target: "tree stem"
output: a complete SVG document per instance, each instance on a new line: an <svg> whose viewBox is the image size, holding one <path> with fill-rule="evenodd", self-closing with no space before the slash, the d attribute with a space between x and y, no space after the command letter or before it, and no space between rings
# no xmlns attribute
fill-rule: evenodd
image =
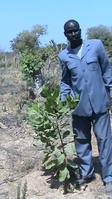
<svg viewBox="0 0 112 199"><path fill-rule="evenodd" d="M63 140L61 134L60 126L57 120L57 119L56 117L56 122L59 136L62 148L64 156L65 156L65 161L67 165L66 154L64 149L64 145Z"/></svg>

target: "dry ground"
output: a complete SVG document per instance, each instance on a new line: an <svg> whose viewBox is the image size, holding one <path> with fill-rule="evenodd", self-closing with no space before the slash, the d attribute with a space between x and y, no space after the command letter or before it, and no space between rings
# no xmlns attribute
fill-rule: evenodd
<svg viewBox="0 0 112 199"><path fill-rule="evenodd" d="M27 181L27 199L103 199L110 198L105 195L104 191L104 187L102 182L101 177L100 165L98 159L98 154L96 140L94 136L92 136L93 158L96 175L96 180L84 187L80 190L74 190L74 193L70 194L64 195L62 186L59 187L56 180L50 179L50 174L45 176L41 166L41 162L43 155L43 151L41 143L37 142L37 148L33 146L34 142L33 135L34 137L34 133L31 128L27 123L25 119L25 114L26 106L25 104L22 110L22 113L17 113L18 108L18 104L25 95L25 84L21 80L17 68L10 67L8 68L0 68L0 114L0 151L0 199L16 199L17 186L20 181L22 187L26 179ZM50 187L52 183L52 188Z"/></svg>

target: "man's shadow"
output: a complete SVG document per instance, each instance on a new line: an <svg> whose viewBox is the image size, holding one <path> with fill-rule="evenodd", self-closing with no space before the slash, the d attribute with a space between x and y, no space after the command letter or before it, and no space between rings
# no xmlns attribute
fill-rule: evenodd
<svg viewBox="0 0 112 199"><path fill-rule="evenodd" d="M101 177L101 166L98 155L96 158L96 156L94 157L93 155L93 163L95 171L95 173L99 174Z"/></svg>

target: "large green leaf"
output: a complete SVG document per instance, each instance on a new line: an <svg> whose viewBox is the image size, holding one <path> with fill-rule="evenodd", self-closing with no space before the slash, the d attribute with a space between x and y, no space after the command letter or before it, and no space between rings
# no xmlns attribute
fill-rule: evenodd
<svg viewBox="0 0 112 199"><path fill-rule="evenodd" d="M54 156L59 157L61 154L61 150L60 150L56 147L54 147L54 149L52 153Z"/></svg>
<svg viewBox="0 0 112 199"><path fill-rule="evenodd" d="M67 155L74 156L75 153L73 147L70 145L66 145L64 148L65 151Z"/></svg>
<svg viewBox="0 0 112 199"><path fill-rule="evenodd" d="M56 161L57 165L62 165L60 164L64 163L65 159L65 155L63 154L62 154L58 157L57 157Z"/></svg>
<svg viewBox="0 0 112 199"><path fill-rule="evenodd" d="M66 166L64 166L60 168L59 171L59 181L62 182L66 180L64 179L69 179L70 177L69 171Z"/></svg>
<svg viewBox="0 0 112 199"><path fill-rule="evenodd" d="M45 164L45 168L48 170L55 166L55 162L56 161L53 160L49 161L49 162Z"/></svg>

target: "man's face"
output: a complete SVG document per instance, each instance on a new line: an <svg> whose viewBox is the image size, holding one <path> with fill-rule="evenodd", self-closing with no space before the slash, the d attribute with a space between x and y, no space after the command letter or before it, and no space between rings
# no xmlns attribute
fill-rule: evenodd
<svg viewBox="0 0 112 199"><path fill-rule="evenodd" d="M80 29L77 25L77 24L73 22L69 22L67 25L64 34L65 32L65 35L70 42L72 43L76 42L81 39L81 30Z"/></svg>

